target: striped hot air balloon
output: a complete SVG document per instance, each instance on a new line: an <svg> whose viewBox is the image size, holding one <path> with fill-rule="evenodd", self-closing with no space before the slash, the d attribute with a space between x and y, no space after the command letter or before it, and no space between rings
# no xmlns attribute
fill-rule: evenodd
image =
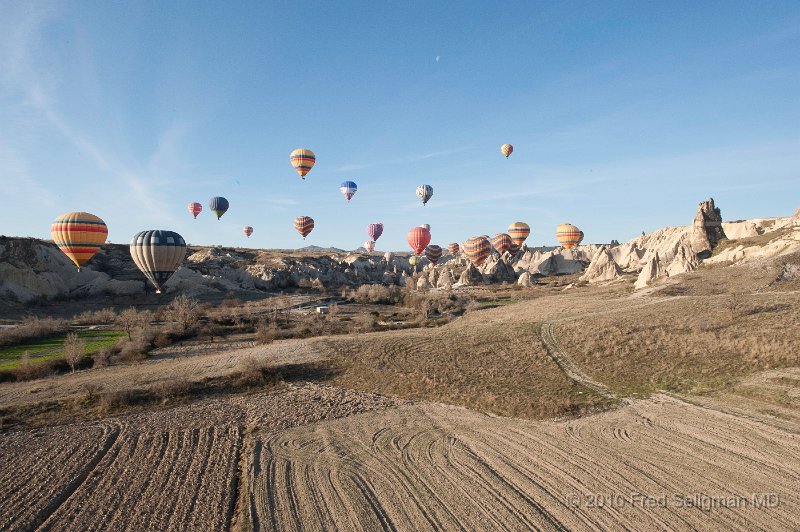
<svg viewBox="0 0 800 532"><path fill-rule="evenodd" d="M369 241L369 240L364 242L363 246L367 253L372 253L375 247L375 242L373 241Z"/></svg>
<svg viewBox="0 0 800 532"><path fill-rule="evenodd" d="M314 221L311 217L305 216L298 216L294 222L294 227L302 236L305 239L308 234L313 230L314 226Z"/></svg>
<svg viewBox="0 0 800 532"><path fill-rule="evenodd" d="M425 249L425 255L428 260L435 265L441 257L443 253L443 251L441 247L437 245L428 245Z"/></svg>
<svg viewBox="0 0 800 532"><path fill-rule="evenodd" d="M452 256L456 256L459 254L460 248L459 244L457 243L450 243L447 247L448 251Z"/></svg>
<svg viewBox="0 0 800 532"><path fill-rule="evenodd" d="M571 249L577 246L581 239L581 231L575 226L569 223L565 223L557 226L556 236L558 240L565 249Z"/></svg>
<svg viewBox="0 0 800 532"><path fill-rule="evenodd" d="M350 201L351 199L357 191L357 186L355 182L349 181L345 181L340 184L340 190L346 199Z"/></svg>
<svg viewBox="0 0 800 532"><path fill-rule="evenodd" d="M92 214L84 212L69 212L59 216L51 223L51 236L53 241L66 256L77 266L78 270L93 257L107 239L108 229L102 219Z"/></svg>
<svg viewBox="0 0 800 532"><path fill-rule="evenodd" d="M372 241L377 241L382 234L383 230L383 223L372 223L367 226L367 233Z"/></svg>
<svg viewBox="0 0 800 532"><path fill-rule="evenodd" d="M430 185L425 184L418 186L416 190L416 194L423 204L424 205L429 201L433 194L433 189Z"/></svg>
<svg viewBox="0 0 800 532"><path fill-rule="evenodd" d="M427 229L420 227L414 227L407 233L407 240L412 249L418 256L422 253L430 242L431 238L431 234Z"/></svg>
<svg viewBox="0 0 800 532"><path fill-rule="evenodd" d="M194 219L196 219L198 214L202 211L202 205L197 202L193 202L188 204L188 208L189 212L193 215Z"/></svg>
<svg viewBox="0 0 800 532"><path fill-rule="evenodd" d="M511 144L505 143L507 144L503 144L500 148L501 153L508 159L509 155L513 152L513 147Z"/></svg>
<svg viewBox="0 0 800 532"><path fill-rule="evenodd" d="M209 207L212 212L217 216L219 220L224 213L229 209L229 203L227 199L223 197L212 197L209 202Z"/></svg>
<svg viewBox="0 0 800 532"><path fill-rule="evenodd" d="M243 226L243 233L249 238L253 232L253 227L249 226L245 226L244 228Z"/></svg>
<svg viewBox="0 0 800 532"><path fill-rule="evenodd" d="M133 260L136 265L153 285L156 289L156 293L161 293L164 284L180 267L186 252L186 244L183 238L176 232L164 230L148 230L135 234L130 243L130 253Z"/></svg>
<svg viewBox="0 0 800 532"><path fill-rule="evenodd" d="M506 252L511 250L513 246L513 242L511 238L508 234L504 233L499 233L494 236L491 241L492 247L502 256Z"/></svg>
<svg viewBox="0 0 800 532"><path fill-rule="evenodd" d="M313 167L316 159L313 151L303 148L299 148L291 152L290 157L291 163L303 180L307 174Z"/></svg>
<svg viewBox="0 0 800 532"><path fill-rule="evenodd" d="M475 267L479 267L491 253L491 244L488 239L482 236L473 237L464 242L462 248L462 252Z"/></svg>
<svg viewBox="0 0 800 532"><path fill-rule="evenodd" d="M530 229L529 225L523 222L513 222L508 228L508 234L511 238L517 250L519 249L530 234Z"/></svg>

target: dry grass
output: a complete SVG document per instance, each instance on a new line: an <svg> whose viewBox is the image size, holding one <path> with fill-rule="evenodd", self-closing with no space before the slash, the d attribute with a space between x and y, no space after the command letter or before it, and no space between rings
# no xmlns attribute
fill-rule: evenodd
<svg viewBox="0 0 800 532"><path fill-rule="evenodd" d="M534 323L511 323L502 327L482 321L482 312L471 313L469 322L420 331L412 330L399 332L365 335L344 340L332 339L325 342L338 373L333 380L333 384L364 391L386 393L407 398L428 400L464 406L501 415L530 418L546 418L580 413L607 405L608 401L566 378L548 356L538 336L538 326Z"/></svg>
<svg viewBox="0 0 800 532"><path fill-rule="evenodd" d="M719 296L682 298L634 310L594 316L558 325L558 333L561 344L577 365L594 378L623 392L647 392L659 389L678 391L701 391L731 383L735 378L760 370L800 365L800 295L787 293L747 294L736 293Z"/></svg>
<svg viewBox="0 0 800 532"><path fill-rule="evenodd" d="M8 346L20 344L32 340L37 340L65 332L69 329L67 321L50 318L40 318L28 316L20 323L16 327L4 329L0 329L0 346Z"/></svg>

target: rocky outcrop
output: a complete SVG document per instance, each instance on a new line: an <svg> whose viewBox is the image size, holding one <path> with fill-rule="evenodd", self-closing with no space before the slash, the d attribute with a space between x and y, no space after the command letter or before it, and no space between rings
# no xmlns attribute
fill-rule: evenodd
<svg viewBox="0 0 800 532"><path fill-rule="evenodd" d="M517 278L513 268L504 258L494 255L488 259L484 265L479 270L485 282L492 283L501 283L505 282L510 283L516 282Z"/></svg>
<svg viewBox="0 0 800 532"><path fill-rule="evenodd" d="M700 203L691 228L690 239L692 250L700 259L709 257L714 248L718 242L726 237L722 224L722 218L720 209L715 206L713 198Z"/></svg>
<svg viewBox="0 0 800 532"><path fill-rule="evenodd" d="M617 265L608 249L602 248L595 256L589 266L579 280L591 284L614 281L622 277L622 269Z"/></svg>
<svg viewBox="0 0 800 532"><path fill-rule="evenodd" d="M470 263L464 270L461 274L459 278L457 283L452 287L456 288L462 286L469 286L483 283L483 278L481 274L476 267Z"/></svg>
<svg viewBox="0 0 800 532"><path fill-rule="evenodd" d="M531 287L535 285L532 276L529 272L526 271L521 274L517 280L517 284L524 287Z"/></svg>
<svg viewBox="0 0 800 532"><path fill-rule="evenodd" d="M683 245L679 248L674 259L670 262L665 271L666 275L671 276L678 275L696 270L699 265L699 261L697 257L689 246Z"/></svg>
<svg viewBox="0 0 800 532"><path fill-rule="evenodd" d="M658 253L657 252L652 254L639 275L634 285L635 289L644 288L660 277L665 273Z"/></svg>
<svg viewBox="0 0 800 532"><path fill-rule="evenodd" d="M426 276L422 275L417 279L416 286L417 290L428 290L431 288L431 284Z"/></svg>

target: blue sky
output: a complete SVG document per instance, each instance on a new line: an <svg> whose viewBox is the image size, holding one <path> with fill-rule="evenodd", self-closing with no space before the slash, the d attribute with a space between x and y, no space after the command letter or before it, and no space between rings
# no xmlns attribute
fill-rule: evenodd
<svg viewBox="0 0 800 532"><path fill-rule="evenodd" d="M313 244L354 249L366 239L365 225L382 220L386 228L377 249L407 249L405 234L414 225L430 223L434 243L460 242L474 234L495 234L519 219L532 225L531 244L555 244L555 224L568 221L585 230L587 242L623 241L661 226L689 224L699 202L713 195L726 220L791 214L800 204L800 2L460 2L457 9L445 2L0 2L0 186L4 195L0 234L49 238L49 222L62 211L83 210L99 215L108 223L110 241L124 243L143 229L174 229L192 243L285 248ZM301 182L288 160L290 150L307 146L318 154L316 167ZM220 222L212 218L206 203L215 194L229 198L232 207ZM317 226L305 242L291 227L296 215L313 216ZM360 190L348 205L337 188L343 180L355 180ZM434 198L423 208L413 193L422 182L434 186ZM194 221L185 206L191 201L203 202L205 211ZM504 141L516 148L508 161L498 151ZM240 231L244 224L256 228L249 241Z"/></svg>

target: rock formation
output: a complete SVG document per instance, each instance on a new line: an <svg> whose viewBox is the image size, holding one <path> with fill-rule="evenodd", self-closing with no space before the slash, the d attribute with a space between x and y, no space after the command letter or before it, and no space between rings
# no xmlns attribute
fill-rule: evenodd
<svg viewBox="0 0 800 532"><path fill-rule="evenodd" d="M616 280L622 276L622 269L617 265L608 249L604 247L597 253L587 269L580 279L591 284Z"/></svg>
<svg viewBox="0 0 800 532"><path fill-rule="evenodd" d="M664 273L663 267L658 253L656 252L651 255L640 273L634 285L635 289L643 288L650 284Z"/></svg>
<svg viewBox="0 0 800 532"><path fill-rule="evenodd" d="M690 237L691 247L695 254L701 259L709 257L714 248L720 240L726 238L722 225L721 210L715 206L713 198L710 199L700 203L695 217L692 226Z"/></svg>
<svg viewBox="0 0 800 532"><path fill-rule="evenodd" d="M476 269L474 265L469 264L469 266L463 271L454 287L475 285L476 284L483 284L483 278L480 272Z"/></svg>
<svg viewBox="0 0 800 532"><path fill-rule="evenodd" d="M524 287L530 287L535 285L532 277L530 273L525 271L518 277L517 284Z"/></svg>

